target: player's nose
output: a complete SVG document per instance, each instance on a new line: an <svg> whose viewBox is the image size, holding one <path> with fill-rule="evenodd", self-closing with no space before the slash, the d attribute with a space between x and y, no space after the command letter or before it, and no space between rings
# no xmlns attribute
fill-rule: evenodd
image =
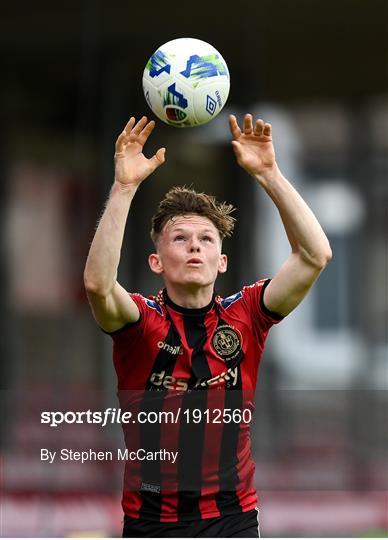
<svg viewBox="0 0 388 540"><path fill-rule="evenodd" d="M191 239L190 244L190 252L199 252L201 247L201 245L199 239L193 236Z"/></svg>

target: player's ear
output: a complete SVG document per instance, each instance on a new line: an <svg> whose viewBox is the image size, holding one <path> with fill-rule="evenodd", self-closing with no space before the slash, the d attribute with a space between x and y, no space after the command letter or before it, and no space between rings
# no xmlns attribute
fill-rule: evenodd
<svg viewBox="0 0 388 540"><path fill-rule="evenodd" d="M150 268L153 272L157 274L161 274L163 271L163 266L159 255L154 253L150 254L148 260Z"/></svg>
<svg viewBox="0 0 388 540"><path fill-rule="evenodd" d="M225 273L227 270L227 262L228 262L226 254L221 254L220 256L218 270L219 273Z"/></svg>

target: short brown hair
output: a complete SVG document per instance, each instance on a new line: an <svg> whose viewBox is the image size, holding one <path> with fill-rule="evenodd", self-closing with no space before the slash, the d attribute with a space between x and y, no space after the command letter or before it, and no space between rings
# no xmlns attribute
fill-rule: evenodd
<svg viewBox="0 0 388 540"><path fill-rule="evenodd" d="M219 203L214 196L204 193L199 193L192 189L185 187L176 186L169 190L159 204L157 210L152 219L151 238L155 245L163 229L163 228L169 220L176 216L195 214L208 218L215 226L219 233L222 241L226 237L230 237L233 231L236 219L230 215L236 210L232 205L225 202Z"/></svg>

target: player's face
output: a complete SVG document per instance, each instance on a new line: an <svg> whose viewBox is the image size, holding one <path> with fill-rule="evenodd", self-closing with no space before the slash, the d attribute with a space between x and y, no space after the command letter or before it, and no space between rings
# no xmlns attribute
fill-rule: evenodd
<svg viewBox="0 0 388 540"><path fill-rule="evenodd" d="M151 255L149 260L151 268L154 272L162 274L167 285L192 286L205 287L214 284L218 274L226 271L227 259L221 252L221 241L219 233L214 224L207 217L194 215L178 216L170 220L165 226L159 238L156 254Z"/></svg>

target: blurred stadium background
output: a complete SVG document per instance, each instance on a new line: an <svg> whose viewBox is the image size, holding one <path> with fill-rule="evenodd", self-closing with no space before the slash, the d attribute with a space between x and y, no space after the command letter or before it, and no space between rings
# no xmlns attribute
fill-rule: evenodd
<svg viewBox="0 0 388 540"><path fill-rule="evenodd" d="M39 424L41 410L95 410L117 405L109 338L100 333L92 319L83 290L82 271L93 231L112 182L113 142L130 115L150 114L142 94L141 77L145 63L157 46L176 37L189 36L207 40L222 52L231 71L231 93L226 111L206 127L182 132L158 123L147 153L165 144L169 162L143 185L135 200L125 240L119 278L126 287L151 295L160 286L147 269L147 255L152 248L148 235L150 218L158 200L172 184L191 184L238 205L236 236L224 246L233 263L218 284L220 294L231 293L261 277L270 276L288 253L287 242L272 204L235 164L229 142L226 114L250 111L272 122L280 166L313 207L330 238L335 258L306 302L270 335L259 378L253 445L257 463L257 485L261 498L261 523L263 536L369 536L386 534L388 529L388 378L387 307L388 109L388 5L386 0L264 0L238 3L172 2L167 4L85 0L56 3L40 0L22 5L4 2L0 8L1 76L1 280L1 536L66 536L86 534L118 537L121 532L120 492L122 469L115 464L40 464L40 448L113 448L122 443L121 429L78 426L50 429Z"/></svg>

